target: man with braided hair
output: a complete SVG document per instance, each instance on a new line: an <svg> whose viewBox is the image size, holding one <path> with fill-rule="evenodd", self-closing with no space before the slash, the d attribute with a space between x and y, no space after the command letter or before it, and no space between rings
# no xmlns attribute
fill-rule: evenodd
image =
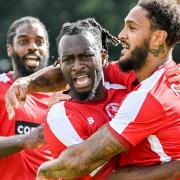
<svg viewBox="0 0 180 180"><path fill-rule="evenodd" d="M112 84L108 82L104 82L102 67L103 61L105 60L107 52L107 43L102 44L101 38L108 39L118 43L118 41L106 31L98 28L97 23L93 18L88 19L84 19L73 23L65 23L62 27L60 34L57 40L59 57L59 62L65 81L69 84L70 88L68 93L71 97L71 101L63 101L54 105L48 112L47 121L44 132L45 138L55 158L57 158L65 148L75 144L81 143L91 135L105 123L110 121L117 111L121 103L123 98L127 93L127 89L124 85ZM106 176L112 172L116 165L116 157L101 167L92 172L89 176L82 177L78 179L91 179L91 177L98 179L105 179ZM103 117L102 121L96 121L102 117ZM100 35L102 30L104 35Z"/></svg>

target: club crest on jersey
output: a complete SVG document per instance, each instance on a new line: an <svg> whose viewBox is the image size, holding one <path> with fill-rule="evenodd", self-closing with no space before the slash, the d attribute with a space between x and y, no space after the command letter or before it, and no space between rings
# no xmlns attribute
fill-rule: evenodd
<svg viewBox="0 0 180 180"><path fill-rule="evenodd" d="M112 103L108 104L105 108L105 109L107 113L110 118L113 118L117 112L120 106L120 104L118 103Z"/></svg>

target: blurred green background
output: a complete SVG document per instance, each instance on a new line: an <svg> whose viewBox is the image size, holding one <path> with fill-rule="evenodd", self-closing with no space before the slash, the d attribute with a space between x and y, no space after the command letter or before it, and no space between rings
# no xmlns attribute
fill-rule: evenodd
<svg viewBox="0 0 180 180"><path fill-rule="evenodd" d="M136 4L137 0L17 0L19 1L11 0L0 0L0 42L0 72L5 72L11 68L11 63L7 56L6 51L6 35L9 25L15 20L23 16L34 16L39 18L46 26L48 30L51 45L50 50L51 54L50 59L50 64L52 64L57 57L56 40L62 24L68 21L73 21L84 18L89 17L95 17L105 28L109 30L112 34L117 36L121 29L123 25L124 19L130 9ZM121 47L116 47L110 46L109 50L110 52L110 59L115 60L119 58ZM173 52L174 59L180 63L180 45L178 44Z"/></svg>

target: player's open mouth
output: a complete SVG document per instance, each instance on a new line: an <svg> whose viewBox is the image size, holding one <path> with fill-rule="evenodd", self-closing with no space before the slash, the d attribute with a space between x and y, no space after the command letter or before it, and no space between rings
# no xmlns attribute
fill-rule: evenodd
<svg viewBox="0 0 180 180"><path fill-rule="evenodd" d="M37 67L38 66L40 62L38 57L33 55L28 55L24 58L25 60L25 62L27 66L32 67Z"/></svg>
<svg viewBox="0 0 180 180"><path fill-rule="evenodd" d="M127 43L123 42L121 42L121 44L123 48L122 52L121 50L121 55L124 55L130 48L130 47Z"/></svg>
<svg viewBox="0 0 180 180"><path fill-rule="evenodd" d="M82 75L78 75L73 78L74 80L74 84L76 88L80 88L79 89L88 87L91 83L91 78L86 74L80 74Z"/></svg>

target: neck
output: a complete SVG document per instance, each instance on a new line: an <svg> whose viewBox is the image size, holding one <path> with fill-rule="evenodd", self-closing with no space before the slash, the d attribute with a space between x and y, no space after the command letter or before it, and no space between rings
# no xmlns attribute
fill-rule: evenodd
<svg viewBox="0 0 180 180"><path fill-rule="evenodd" d="M23 76L15 70L11 71L10 72L10 73L15 81L17 79Z"/></svg>
<svg viewBox="0 0 180 180"><path fill-rule="evenodd" d="M153 74L153 73L157 68L165 63L170 59L172 59L172 48L171 51L164 53L157 57L156 57L151 54L148 57L145 64L140 70L134 72L136 72L136 74L137 78L139 82L140 82L146 79Z"/></svg>

